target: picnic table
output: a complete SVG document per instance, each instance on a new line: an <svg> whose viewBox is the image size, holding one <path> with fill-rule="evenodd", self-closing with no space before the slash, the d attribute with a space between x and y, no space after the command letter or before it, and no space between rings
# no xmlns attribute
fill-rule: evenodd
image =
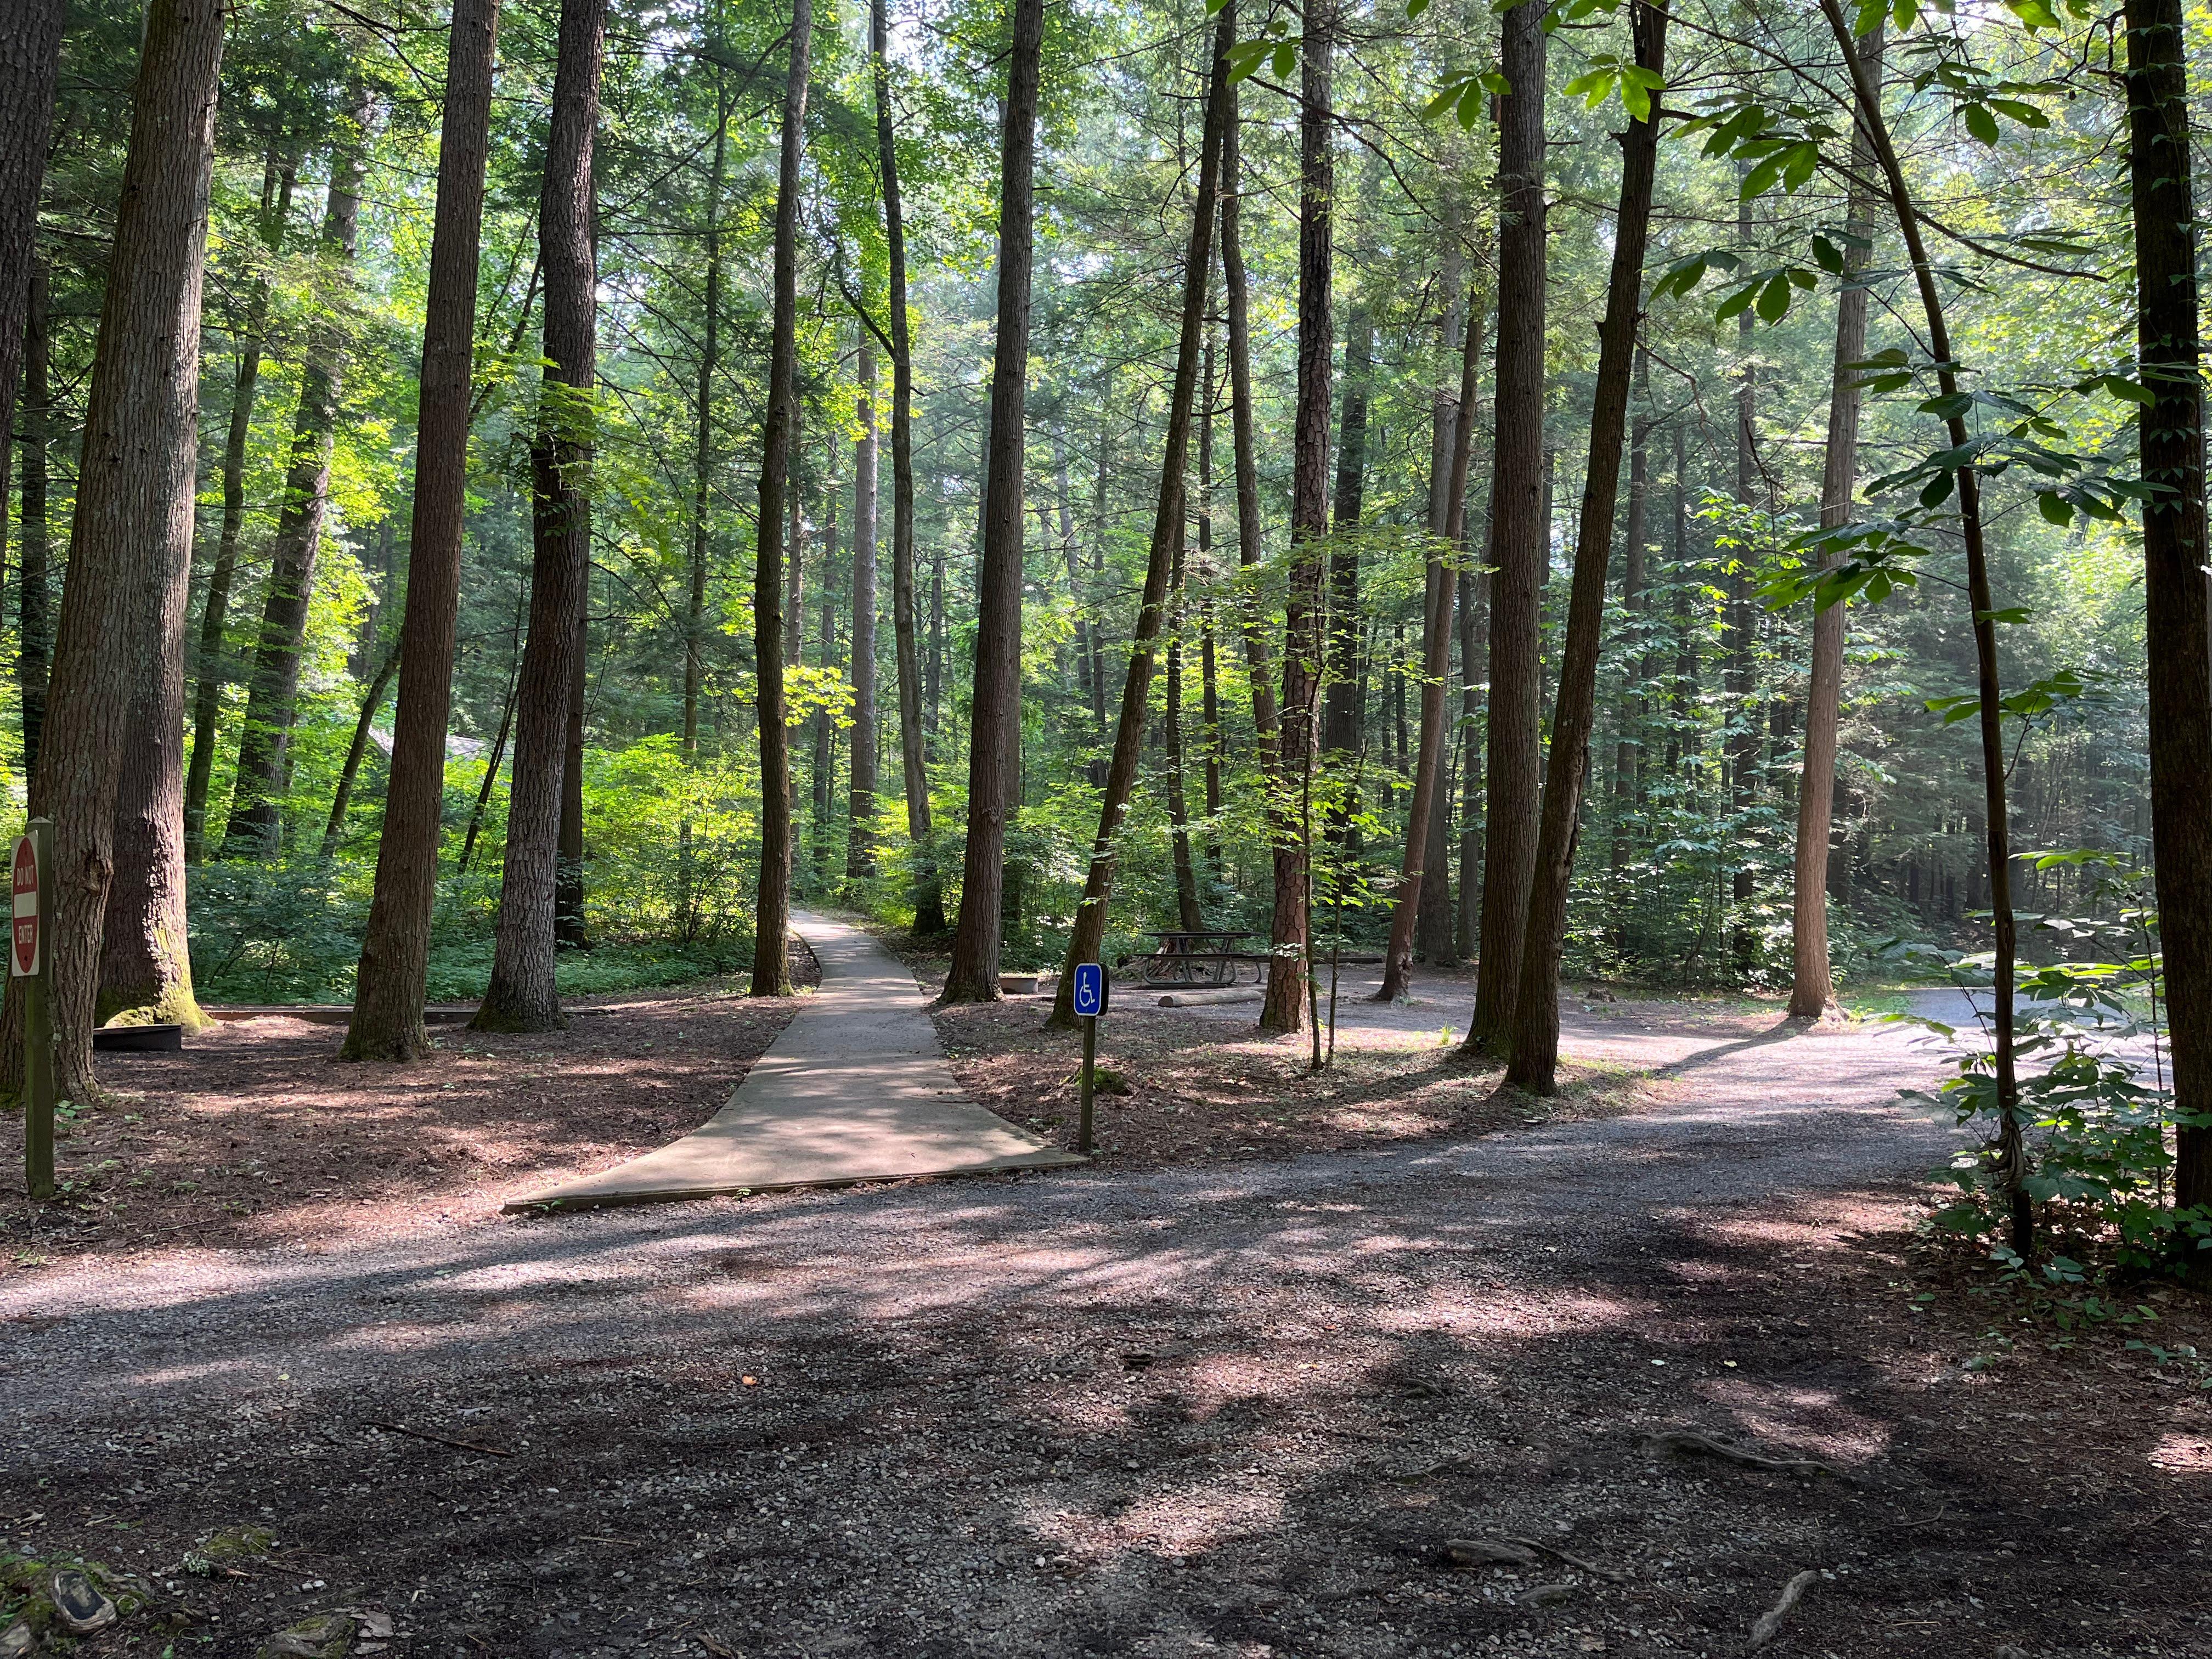
<svg viewBox="0 0 2212 1659"><path fill-rule="evenodd" d="M1151 935L1159 942L1154 953L1133 959L1146 985L1229 987L1237 984L1249 972L1250 982L1258 982L1267 957L1240 950L1241 942L1251 937L1249 932L1232 930L1153 930Z"/></svg>

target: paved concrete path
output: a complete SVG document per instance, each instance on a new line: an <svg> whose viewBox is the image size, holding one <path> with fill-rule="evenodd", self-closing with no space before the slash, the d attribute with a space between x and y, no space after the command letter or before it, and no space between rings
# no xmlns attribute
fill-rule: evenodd
<svg viewBox="0 0 2212 1659"><path fill-rule="evenodd" d="M822 985L711 1121L677 1142L616 1168L509 1203L507 1209L582 1208L919 1176L1044 1168L1082 1163L966 1099L945 1064L920 988L909 970L861 930L816 915L796 915L793 924L822 965Z"/></svg>

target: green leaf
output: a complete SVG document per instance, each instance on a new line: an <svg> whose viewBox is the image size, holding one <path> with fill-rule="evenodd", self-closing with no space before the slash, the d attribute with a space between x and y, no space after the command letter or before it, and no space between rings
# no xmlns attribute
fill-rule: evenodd
<svg viewBox="0 0 2212 1659"><path fill-rule="evenodd" d="M2050 124L2049 116L2038 106L2018 100L1993 97L1987 101L1991 108L2006 115L2021 125L2038 130L2048 129Z"/></svg>
<svg viewBox="0 0 2212 1659"><path fill-rule="evenodd" d="M1954 476L1950 471L1937 471L1920 492L1919 501L1923 507L1931 508L1939 506L1952 495L1955 482Z"/></svg>
<svg viewBox="0 0 2212 1659"><path fill-rule="evenodd" d="M1947 420L1965 415L1972 407L1974 400L1972 395L1964 392L1925 399L1918 406L1918 412L1930 414Z"/></svg>
<svg viewBox="0 0 2212 1659"><path fill-rule="evenodd" d="M1570 81L1565 88L1567 95L1583 98L1587 106L1594 109L1602 104L1610 94L1619 77L1618 69L1611 64L1594 69Z"/></svg>
<svg viewBox="0 0 2212 1659"><path fill-rule="evenodd" d="M1985 103L1973 103L1965 106L1962 112L1965 124L1969 132L1985 145L1994 146L1997 143L1999 134L1996 118Z"/></svg>
<svg viewBox="0 0 2212 1659"><path fill-rule="evenodd" d="M2075 516L2075 509L2057 490L2045 490L2037 494L2038 510L2045 520L2062 528L2070 526Z"/></svg>
<svg viewBox="0 0 2212 1659"><path fill-rule="evenodd" d="M1890 9L1892 20L1899 33L1909 32L1917 17L1918 10L1917 0L1892 0Z"/></svg>
<svg viewBox="0 0 2212 1659"><path fill-rule="evenodd" d="M1812 251L1815 261L1822 270L1832 275L1841 275L1844 268L1844 254L1825 234L1816 234L1812 238Z"/></svg>
<svg viewBox="0 0 2212 1659"><path fill-rule="evenodd" d="M1287 81L1297 70L1297 54L1295 46L1286 41L1274 48L1271 67L1277 80Z"/></svg>
<svg viewBox="0 0 2212 1659"><path fill-rule="evenodd" d="M1408 0L1406 14L1409 21L1418 19L1429 9L1431 0Z"/></svg>
<svg viewBox="0 0 2212 1659"><path fill-rule="evenodd" d="M1623 67L1620 76L1621 100L1626 111L1636 122L1650 122L1656 98L1665 87L1665 77L1659 71L1632 64Z"/></svg>
<svg viewBox="0 0 2212 1659"><path fill-rule="evenodd" d="M1759 294L1756 302L1757 313L1763 320L1771 323L1779 320L1789 310L1794 289L1786 274L1780 274L1769 280Z"/></svg>
<svg viewBox="0 0 2212 1659"><path fill-rule="evenodd" d="M2033 611L2026 607L2013 607L2001 610L1975 613L1975 621L1985 620L1996 624L2008 625L2024 624L2032 619Z"/></svg>
<svg viewBox="0 0 2212 1659"><path fill-rule="evenodd" d="M2102 376L2100 383L2103 389L2114 397L2140 405L2148 405L2155 402L2155 394L2149 388L2117 374Z"/></svg>

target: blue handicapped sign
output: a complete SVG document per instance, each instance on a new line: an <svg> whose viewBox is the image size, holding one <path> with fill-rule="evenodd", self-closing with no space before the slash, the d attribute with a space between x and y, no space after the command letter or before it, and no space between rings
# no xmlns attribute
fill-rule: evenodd
<svg viewBox="0 0 2212 1659"><path fill-rule="evenodd" d="M1094 962L1076 964L1073 970L1073 1012L1079 1017L1091 1018L1103 1014L1105 1004L1105 980L1103 964Z"/></svg>

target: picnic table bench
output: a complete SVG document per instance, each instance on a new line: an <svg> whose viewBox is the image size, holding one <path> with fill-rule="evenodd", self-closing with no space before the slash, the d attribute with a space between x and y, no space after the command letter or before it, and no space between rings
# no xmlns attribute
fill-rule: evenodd
<svg viewBox="0 0 2212 1659"><path fill-rule="evenodd" d="M1228 987L1242 982L1260 982L1269 956L1238 949L1240 943L1251 936L1249 932L1232 930L1153 930L1151 935L1159 941L1155 952L1129 959L1147 986Z"/></svg>

